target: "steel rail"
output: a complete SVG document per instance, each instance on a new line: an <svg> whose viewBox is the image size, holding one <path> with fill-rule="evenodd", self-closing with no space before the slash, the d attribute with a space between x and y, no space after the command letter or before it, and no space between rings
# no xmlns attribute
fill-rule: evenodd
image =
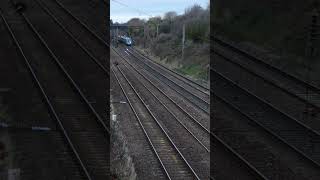
<svg viewBox="0 0 320 180"><path fill-rule="evenodd" d="M228 48L243 55L257 63L261 65L262 65L268 69L270 69L282 75L283 76L296 82L311 89L316 92L320 93L320 88L305 81L299 78L294 75L288 73L275 66L268 63L263 60L256 57L243 50L240 49L231 44L224 41L218 38L213 36L213 40L218 43L225 47L230 47Z"/></svg>
<svg viewBox="0 0 320 180"><path fill-rule="evenodd" d="M236 107L230 102L219 96L214 92L214 96L220 99L238 112L240 113L249 119L253 122L258 125L277 138L287 145L296 152L301 155L305 158L307 159L315 165L319 167L320 167L320 163L319 163L311 158L306 154L300 150L296 147L290 144L284 139L270 129L264 126L262 123L258 122L245 113L240 109ZM234 82L213 69L213 73L222 78L229 83L235 86L243 91L250 96L254 97L256 99L263 104L264 104L272 109L277 112L283 115L287 118L291 120L301 127L307 130L313 134L313 135L320 136L320 134L309 127L303 124L285 113L280 110L279 110L267 102L256 96L255 95L239 86Z"/></svg>
<svg viewBox="0 0 320 180"><path fill-rule="evenodd" d="M63 135L67 141L69 146L77 160L80 166L85 175L89 180L93 180L82 160L79 154L71 140L67 132L64 127L62 122L57 114L57 113L49 98L44 89L36 74L31 65L30 60L26 57L24 52L12 29L3 15L2 11L0 9L0 14L3 21L4 21L5 25L11 36L21 55L22 56L27 67L32 76L33 79L42 95L43 98L48 107L49 111L52 114L63 134Z"/></svg>
<svg viewBox="0 0 320 180"><path fill-rule="evenodd" d="M181 78L177 78L185 82L191 87L196 89L200 92L204 94L209 95L209 93L207 92L205 92L210 90L210 89L201 84L196 82L181 74L171 69L164 66L164 65L157 62L153 60L151 60L151 58L147 56L135 48L131 47L130 49L131 49L141 56L142 57L143 57L152 63L158 66L166 71L168 71L178 76L175 77L179 77ZM205 91L199 89L199 87L203 89L207 90ZM196 87L197 85L198 87Z"/></svg>
<svg viewBox="0 0 320 180"><path fill-rule="evenodd" d="M177 93L183 98L197 108L203 112L208 115L210 114L207 110L203 109L204 108L195 103L191 100L185 97L185 95L184 95L169 84L165 84L167 86L168 86ZM162 83L160 84L164 84L159 78L155 76L154 77L160 82ZM132 56L125 51L126 54L130 57ZM137 64L135 65L140 66L138 67L142 68L141 65Z"/></svg>
<svg viewBox="0 0 320 180"><path fill-rule="evenodd" d="M64 32L75 41L78 46L88 55L91 59L92 60L109 76L109 72L101 63L81 42L68 30L67 29L53 14L49 9L46 4L41 1L43 0L35 0L42 9L53 19L55 23L59 25Z"/></svg>
<svg viewBox="0 0 320 180"><path fill-rule="evenodd" d="M119 56L123 59L124 59L126 63L130 65L133 69L145 79L154 87L162 94L168 99L185 114L191 119L206 132L210 134L210 131L205 127L189 113L177 103L170 97L166 94L158 87L148 78L139 71L138 72L137 68L132 65L132 63L131 63L126 59L122 56ZM159 81L157 81L161 84L165 84L163 82Z"/></svg>
<svg viewBox="0 0 320 180"><path fill-rule="evenodd" d="M211 70L217 75L221 77L235 86L242 90L247 94L248 94L256 99L260 102L266 105L275 111L283 115L287 118L291 120L314 134L317 134L315 135L320 136L320 133L311 128L311 127L304 124L295 118L279 109L268 102L257 96L248 90L243 88L236 83L231 80L215 70L216 69Z"/></svg>
<svg viewBox="0 0 320 180"><path fill-rule="evenodd" d="M157 99L158 103L159 101L160 103L174 118L180 125L182 125L187 132L204 148L205 148L206 151L210 153L210 150L189 130L178 118L163 102L152 92L151 91L151 90L144 85L146 84L143 84L137 77L137 80L147 91L151 93L153 97ZM128 69L129 69L124 63L123 65Z"/></svg>
<svg viewBox="0 0 320 180"><path fill-rule="evenodd" d="M286 145L287 146L295 152L300 155L304 157L303 158L308 160L309 161L310 161L315 165L319 167L320 167L320 164L317 164L316 162L309 158L304 155L303 154L302 152L295 147L290 144L285 140L281 137L275 133L270 129L266 127L262 124L259 122L255 120L245 113L240 109L232 104L232 102L230 102L224 98L215 93L213 93L213 97L214 97L221 102L222 102L232 109L237 112L243 116L251 122L253 122L256 126L264 131L268 134L269 134L273 137L274 137L279 141Z"/></svg>
<svg viewBox="0 0 320 180"><path fill-rule="evenodd" d="M271 80L268 79L262 75L258 74L258 73L251 70L247 67L246 67L235 61L230 58L229 58L218 52L215 52L215 54L216 54L232 64L233 64L238 67L239 67L250 74L260 78L261 79L265 82L273 86L278 88L285 93L290 96L298 99L304 103L305 103L315 108L320 110L320 106L315 104L316 103L311 102L304 98L303 98L295 93L294 93L287 89L279 85Z"/></svg>
<svg viewBox="0 0 320 180"><path fill-rule="evenodd" d="M94 37L103 45L110 48L112 50L118 55L120 56L116 50L111 46L103 39L98 35L84 23L80 20L76 16L72 14L72 12L68 10L65 6L58 1L57 0L53 0L58 4L58 6L61 8L70 16L76 21L80 24Z"/></svg>
<svg viewBox="0 0 320 180"><path fill-rule="evenodd" d="M91 29L74 15L73 14L70 10L69 10L61 3L57 0L54 0L63 10L79 23L89 32L101 43L107 47L111 48L111 49L117 53L115 49L111 46L104 40Z"/></svg>
<svg viewBox="0 0 320 180"><path fill-rule="evenodd" d="M118 66L117 68L131 88L135 93L144 106L148 111L148 112L156 123L160 128L163 133L164 133L166 137L179 155L187 166L192 173L196 179L199 179L198 175L195 172L183 155L173 141L168 134L164 129L152 112L148 106L147 106L145 102L141 97L137 91L133 86L129 80L128 80L126 76Z"/></svg>
<svg viewBox="0 0 320 180"><path fill-rule="evenodd" d="M184 88L183 87L172 80L158 71L153 67L152 67L148 64L139 58L131 52L132 51L126 50L131 54L137 59L142 62L150 68L152 69L163 77L169 80L169 81L183 89L186 89ZM206 103L206 104L210 104L205 100L204 100L200 97L199 96L192 93L188 90L184 90L187 92L198 99L199 100ZM206 95L208 95L207 93Z"/></svg>
<svg viewBox="0 0 320 180"><path fill-rule="evenodd" d="M66 8L65 7L62 3L57 0L54 0L58 5L60 7L68 14L79 23L89 32L101 43L106 46L111 48L111 46L96 33L92 30L78 18L74 15L73 15L71 11Z"/></svg>
<svg viewBox="0 0 320 180"><path fill-rule="evenodd" d="M120 87L129 105L135 116L138 121L138 122L144 133L148 141L148 142L156 156L161 165L161 166L163 169L168 178L169 179L171 180L171 178L169 174L160 157L151 140L142 123L136 111L133 106L131 101L127 95L125 91L116 74L112 67L110 68L116 79L116 80Z"/></svg>
<svg viewBox="0 0 320 180"><path fill-rule="evenodd" d="M85 103L88 107L92 114L96 117L97 121L102 127L107 134L110 134L110 131L108 127L94 108L83 93L80 88L72 78L61 63L59 59L57 57L53 52L46 42L43 38L35 28L28 18L25 16L23 12L20 12L21 15L30 28L36 35L39 40L49 53L51 57L52 57L54 61L59 67L72 85L75 89L77 93L81 96L81 98Z"/></svg>
<svg viewBox="0 0 320 180"><path fill-rule="evenodd" d="M65 8L64 5L59 2L60 1L54 0L58 5L60 7L76 21L80 24L94 37L103 45L110 48L112 50L119 55L117 51L111 46L103 39L98 35L78 18L72 14L72 12Z"/></svg>
<svg viewBox="0 0 320 180"><path fill-rule="evenodd" d="M244 158L238 153L230 146L224 142L221 138L219 138L216 134L212 133L211 136L215 139L228 151L242 162L252 171L252 173L260 179L263 180L268 180L268 178L266 177L248 161ZM210 176L210 179L215 179L214 177Z"/></svg>
<svg viewBox="0 0 320 180"><path fill-rule="evenodd" d="M161 130L161 131L169 141L171 145L179 155L182 155L178 152L180 152L170 138L166 132L155 117L151 112L144 102L140 96L136 91L130 82L128 81L127 80L126 76L122 73L120 69L117 66L118 71L120 72L131 88L136 96L137 96L144 106L148 111L152 118L156 123L157 125ZM155 148L152 144L152 142L148 135L142 123L138 117L139 116L136 116L139 121L139 123L148 139L153 149L154 147L154 152L156 152L157 156L163 167L166 171L165 171L170 178L171 180L169 173L163 163ZM124 89L121 84L114 70L112 68L112 71L116 77L117 80L119 85L122 87L122 90L128 100L129 100ZM136 113L133 106L132 107L132 103L129 104L131 104L130 106L132 110ZM189 165L188 167L192 169ZM198 176L195 173L196 177ZM192 172L194 172L193 170ZM197 179L199 179L198 177Z"/></svg>
<svg viewBox="0 0 320 180"><path fill-rule="evenodd" d="M210 90L211 89L207 87L183 75L178 72L175 71L169 68L168 68L162 64L159 63L153 60L149 57L138 50L136 48L132 47L130 48L132 49L139 54L144 57L148 60L157 65L158 65L164 69L173 73L184 79L188 82L192 84L191 86L194 85L198 86L206 90ZM209 93L203 92L207 94Z"/></svg>
<svg viewBox="0 0 320 180"><path fill-rule="evenodd" d="M175 85L186 91L183 92L186 92L193 97L197 97L195 98L201 101L199 102L203 104L208 107L206 108L209 109L210 107L209 103L203 100L203 99L196 95L192 93L187 90L184 89L186 88L181 87L181 85L175 83L175 82L168 78L163 75L164 74L158 73L158 74L166 79L167 79ZM180 91L180 93L184 98L190 100L188 101L193 103L191 104L193 104L201 110L207 114L209 114L208 110L205 109L199 105L192 101L186 97L184 96L186 95L182 95ZM140 60L140 59L130 52L129 52L131 55L146 65L155 71L157 71L152 68L154 67L152 67L147 64L145 64L146 63ZM167 86L168 86L176 91L179 91L177 90L170 85L168 83Z"/></svg>
<svg viewBox="0 0 320 180"><path fill-rule="evenodd" d="M176 105L191 118L200 124L200 125L206 132L210 133L210 136L215 139L221 144L229 151L235 156L239 159L244 163L245 163L247 167L251 169L257 175L262 179L267 180L267 178L252 165L240 155L216 135L215 134L214 132L211 132L204 127L195 119L187 112L183 109L169 97L164 93L156 86L155 87L154 83L147 78L139 71L128 61L123 57L121 55L120 57L125 60L125 62L131 66L134 70L142 76L156 88L157 88L159 92L160 92L173 102Z"/></svg>

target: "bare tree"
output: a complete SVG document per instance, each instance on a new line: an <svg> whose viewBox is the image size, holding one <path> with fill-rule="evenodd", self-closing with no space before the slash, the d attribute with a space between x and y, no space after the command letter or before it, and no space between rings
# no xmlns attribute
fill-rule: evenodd
<svg viewBox="0 0 320 180"><path fill-rule="evenodd" d="M154 23L155 24L159 24L162 20L160 16L155 16L157 17L153 17L149 18L148 22Z"/></svg>
<svg viewBox="0 0 320 180"><path fill-rule="evenodd" d="M196 4L191 7L186 9L185 11L185 15L191 17L197 17L201 15L204 11L204 10L200 5Z"/></svg>
<svg viewBox="0 0 320 180"><path fill-rule="evenodd" d="M143 26L144 25L144 21L138 18L134 18L130 19L127 23L128 25L133 26Z"/></svg>
<svg viewBox="0 0 320 180"><path fill-rule="evenodd" d="M164 18L164 20L167 20L171 22L177 17L177 13L173 11L168 11L170 12L165 13Z"/></svg>

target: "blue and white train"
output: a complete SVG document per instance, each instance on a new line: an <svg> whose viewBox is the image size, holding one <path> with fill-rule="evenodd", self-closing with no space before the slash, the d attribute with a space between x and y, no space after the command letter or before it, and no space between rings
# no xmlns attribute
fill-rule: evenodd
<svg viewBox="0 0 320 180"><path fill-rule="evenodd" d="M133 43L131 38L126 36L119 36L118 39L119 41L127 45L127 46L131 46Z"/></svg>

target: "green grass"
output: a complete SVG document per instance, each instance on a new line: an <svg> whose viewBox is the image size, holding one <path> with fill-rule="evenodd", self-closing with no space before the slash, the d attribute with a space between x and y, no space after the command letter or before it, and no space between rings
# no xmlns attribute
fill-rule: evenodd
<svg viewBox="0 0 320 180"><path fill-rule="evenodd" d="M182 66L181 68L175 69L177 71L184 75L186 75L199 79L203 79L204 81L207 77L207 73L205 69L201 66L197 64L191 64L193 65Z"/></svg>
<svg viewBox="0 0 320 180"><path fill-rule="evenodd" d="M8 118L8 112L7 114L8 108L6 107L0 107L0 117L1 119L5 119Z"/></svg>

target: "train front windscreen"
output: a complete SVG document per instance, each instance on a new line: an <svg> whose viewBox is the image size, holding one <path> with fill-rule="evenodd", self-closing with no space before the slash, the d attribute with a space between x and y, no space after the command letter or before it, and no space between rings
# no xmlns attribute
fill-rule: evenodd
<svg viewBox="0 0 320 180"><path fill-rule="evenodd" d="M127 45L132 45L132 41L131 38L127 38Z"/></svg>

